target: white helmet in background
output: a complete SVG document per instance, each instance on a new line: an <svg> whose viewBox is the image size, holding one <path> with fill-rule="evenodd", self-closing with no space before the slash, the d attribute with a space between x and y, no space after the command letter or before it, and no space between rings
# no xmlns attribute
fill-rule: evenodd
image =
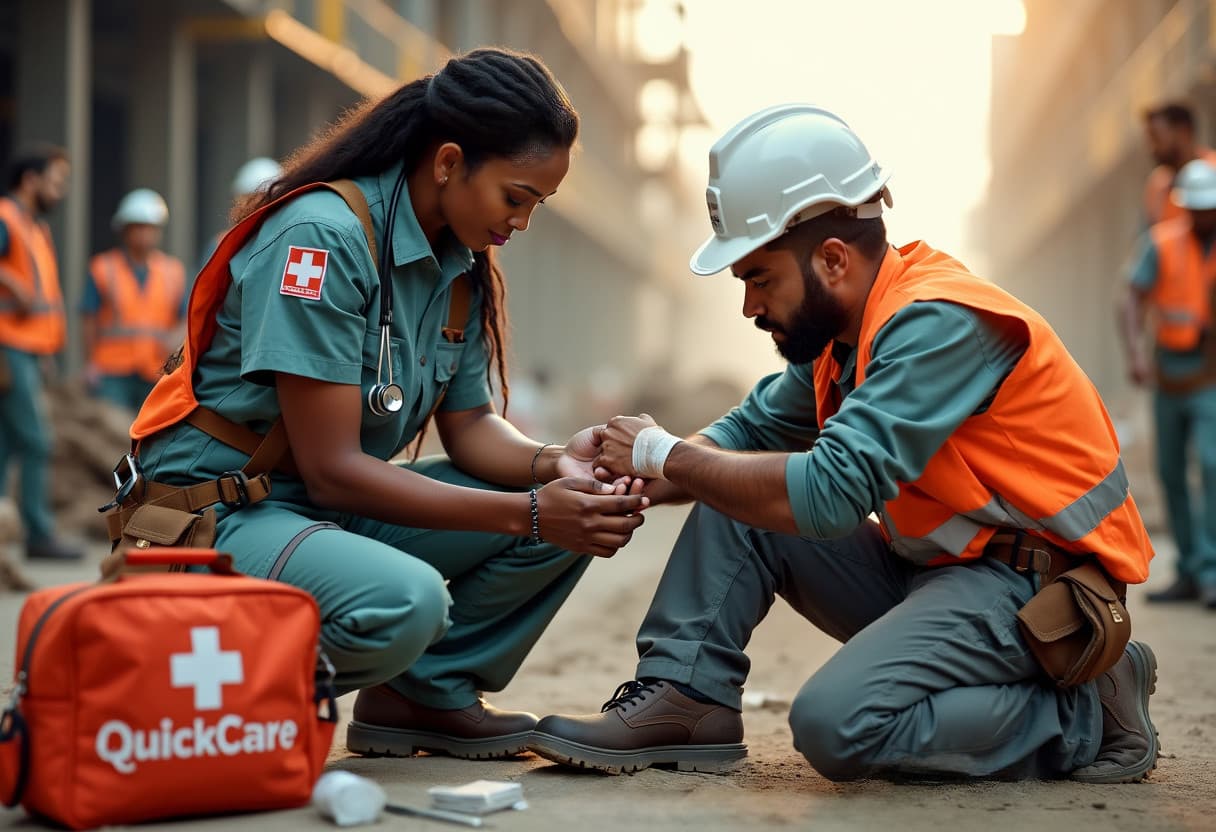
<svg viewBox="0 0 1216 832"><path fill-rule="evenodd" d="M168 208L164 199L156 191L146 188L139 188L132 191L122 198L112 219L112 229L119 231L126 226L134 224L145 224L163 227L168 221Z"/></svg>
<svg viewBox="0 0 1216 832"><path fill-rule="evenodd" d="M1216 210L1216 167L1204 159L1195 159L1182 167L1177 176L1171 194L1171 200L1180 207L1190 210Z"/></svg>
<svg viewBox="0 0 1216 832"><path fill-rule="evenodd" d="M256 157L243 164L238 170L232 182L232 192L236 198L254 193L267 186L281 175L283 168L275 161L267 157Z"/></svg>
<svg viewBox="0 0 1216 832"><path fill-rule="evenodd" d="M690 270L701 276L721 271L787 231L790 227L843 206L857 208L857 218L880 217L881 204L865 205L880 194L888 207L893 204L886 183L889 177L843 120L829 111L806 104L788 104L767 108L741 121L714 144L709 153L709 179L706 197L714 234L690 258Z"/></svg>

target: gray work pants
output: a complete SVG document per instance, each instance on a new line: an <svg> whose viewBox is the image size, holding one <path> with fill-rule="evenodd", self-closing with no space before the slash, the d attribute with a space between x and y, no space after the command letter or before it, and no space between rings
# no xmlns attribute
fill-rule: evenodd
<svg viewBox="0 0 1216 832"><path fill-rule="evenodd" d="M1102 716L1094 683L1063 691L1045 682L1016 625L1015 612L1034 594L1031 580L998 562L986 560L934 569L919 567L892 554L875 523L867 522L841 540L817 540L752 528L700 504L691 513L678 540L638 636L638 678L660 678L687 684L724 705L739 709L750 662L744 651L752 632L779 595L822 631L844 643L837 653L807 681L794 700L789 718L795 746L818 772L833 780L850 780L875 774L1058 777L1093 761L1101 742Z"/></svg>

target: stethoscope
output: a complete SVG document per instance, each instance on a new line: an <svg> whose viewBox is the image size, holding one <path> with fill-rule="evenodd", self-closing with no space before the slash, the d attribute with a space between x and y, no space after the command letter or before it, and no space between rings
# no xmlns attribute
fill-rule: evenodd
<svg viewBox="0 0 1216 832"><path fill-rule="evenodd" d="M406 170L404 166L395 183L386 216L384 240L381 247L379 270L380 292L380 340L376 384L369 389L367 399L369 410L377 416L389 416L401 411L404 404L404 392L402 387L393 380L390 333L392 320L392 302L393 298L391 278L392 242L397 204L406 179Z"/></svg>

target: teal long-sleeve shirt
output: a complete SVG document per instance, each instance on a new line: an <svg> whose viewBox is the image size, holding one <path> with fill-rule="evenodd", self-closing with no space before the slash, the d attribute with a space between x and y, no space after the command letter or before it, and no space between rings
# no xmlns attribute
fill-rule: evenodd
<svg viewBox="0 0 1216 832"><path fill-rule="evenodd" d="M902 309L876 334L864 384L854 388L856 349L841 343L832 345L842 366L840 411L818 430L812 365L790 365L785 371L763 378L740 405L700 432L725 449L791 452L785 473L791 508L800 533L811 538L835 538L849 533L884 502L897 496L899 483L916 481L933 455L969 416L986 411L1000 385L1028 347L1023 327L951 302L917 302Z"/></svg>

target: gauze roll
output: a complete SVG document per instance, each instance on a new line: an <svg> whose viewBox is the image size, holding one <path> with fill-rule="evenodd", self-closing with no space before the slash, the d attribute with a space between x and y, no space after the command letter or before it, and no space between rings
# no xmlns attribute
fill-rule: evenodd
<svg viewBox="0 0 1216 832"><path fill-rule="evenodd" d="M346 771L334 770L325 773L319 778L313 792L312 803L324 817L343 827L374 823L380 816L387 802L387 795L378 783Z"/></svg>

